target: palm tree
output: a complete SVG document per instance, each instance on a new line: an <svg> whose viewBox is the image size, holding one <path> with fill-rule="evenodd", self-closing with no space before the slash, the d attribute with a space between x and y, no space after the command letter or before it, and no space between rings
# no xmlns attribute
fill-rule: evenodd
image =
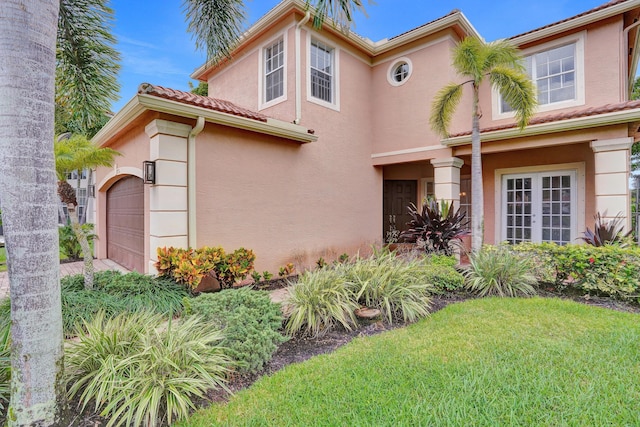
<svg viewBox="0 0 640 427"><path fill-rule="evenodd" d="M481 114L479 107L479 88L487 76L490 84L500 92L503 100L513 108L518 126L522 129L527 125L537 105L533 84L527 75L516 47L504 40L497 41L488 44L475 37L467 37L453 48L453 65L459 75L466 79L463 83L450 83L439 91L433 101L430 122L432 129L444 138L449 135L448 129L454 112L462 96L464 85L470 84L473 92L472 105L472 155L471 159L472 177L472 250L477 252L482 247L484 228L484 211L481 144L479 121Z"/></svg>
<svg viewBox="0 0 640 427"><path fill-rule="evenodd" d="M87 234L81 226L76 208L78 204L76 196L77 192L66 180L66 175L71 172L86 169L90 171L99 166L112 166L114 157L121 154L110 148L100 148L83 136L75 135L68 138L58 138L54 144L55 165L58 182L58 195L63 203L67 205L71 226L82 250L84 263L83 271L85 289L89 290L93 289L94 273L92 252L89 243ZM91 178L89 174L89 183Z"/></svg>
<svg viewBox="0 0 640 427"><path fill-rule="evenodd" d="M109 30L96 34L83 25L98 22L105 18L106 0L3 0L0 16L0 51L3 57L0 72L0 201L4 223L12 310L12 390L9 425L37 425L41 426L66 425L61 418L65 407L65 394L62 371L63 344L59 274L55 162L53 153L55 102L74 117L80 128L90 129L98 122L91 117L104 115L108 108L105 104L80 112L85 106L104 94L115 93L108 77L101 83L94 79L80 77L79 73L115 75L117 68L104 67L104 61L117 58L114 50L106 50L96 39L109 40ZM239 34L244 15L242 0L185 0L185 9L198 46L207 46L208 59L229 54ZM353 8L362 8L361 0L307 0L307 5L317 4L314 15L320 20L330 17L351 22ZM63 67L62 58L74 59L82 68L67 68L56 73L56 66ZM71 90L61 90L67 79L85 83L70 84ZM54 97L54 83L58 84L58 96ZM81 12L86 13L88 21L80 19ZM59 48L56 58L56 35Z"/></svg>
<svg viewBox="0 0 640 427"><path fill-rule="evenodd" d="M59 422L62 408L56 401L64 402L64 390L62 380L62 360L63 352L57 221L56 180L54 171L53 132L56 33L59 0L5 0L0 15L0 51L3 55L0 70L0 191L11 298L12 370L12 393L8 417L10 425L53 425Z"/></svg>

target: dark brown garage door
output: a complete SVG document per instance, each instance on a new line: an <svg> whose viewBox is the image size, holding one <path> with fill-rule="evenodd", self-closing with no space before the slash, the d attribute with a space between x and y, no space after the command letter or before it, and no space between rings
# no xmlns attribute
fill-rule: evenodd
<svg viewBox="0 0 640 427"><path fill-rule="evenodd" d="M131 176L122 179L115 183L107 192L107 254L108 258L133 271L144 272L144 188L142 179Z"/></svg>

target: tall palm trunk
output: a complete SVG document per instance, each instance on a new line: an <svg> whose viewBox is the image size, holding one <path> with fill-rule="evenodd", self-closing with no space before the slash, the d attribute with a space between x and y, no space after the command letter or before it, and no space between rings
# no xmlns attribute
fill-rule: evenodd
<svg viewBox="0 0 640 427"><path fill-rule="evenodd" d="M63 379L63 350L56 199L53 147L55 52L59 2L55 0L3 0L0 15L0 55L2 62L0 69L0 196L7 255L11 303L12 336L11 353L11 397L8 420L10 426L36 425L41 426L63 425L62 417L65 399Z"/></svg>
<svg viewBox="0 0 640 427"><path fill-rule="evenodd" d="M483 185L481 146L479 120L480 116L479 107L479 89L478 85L474 83L473 88L472 137L471 174L472 186L472 251L476 252L480 250L483 244L484 234L484 208Z"/></svg>

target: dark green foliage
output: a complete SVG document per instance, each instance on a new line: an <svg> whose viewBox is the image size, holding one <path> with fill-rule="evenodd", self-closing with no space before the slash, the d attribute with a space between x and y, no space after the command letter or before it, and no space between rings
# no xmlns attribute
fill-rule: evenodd
<svg viewBox="0 0 640 427"><path fill-rule="evenodd" d="M71 225L66 225L59 228L59 243L60 251L68 260L78 260L82 258L82 249L72 228ZM85 232L90 243L96 237L93 233L94 228L93 224L86 223L82 225L83 232Z"/></svg>
<svg viewBox="0 0 640 427"><path fill-rule="evenodd" d="M400 238L408 242L416 242L420 241L424 243L424 248L427 253L438 253L448 255L453 255L453 242L460 239L469 232L466 230L467 222L465 219L466 214L459 210L455 211L451 209L452 205L443 200L440 204L435 200L429 200L423 205L421 213L413 203L408 207L408 211L413 219L408 223L411 228L401 233Z"/></svg>
<svg viewBox="0 0 640 427"><path fill-rule="evenodd" d="M542 271L550 282L554 284L557 290L564 292L576 291L594 295L605 296L637 303L640 296L640 247L636 246L623 247L615 245L607 245L599 247L588 245L570 245L560 246L553 244L545 244L539 245L529 244L527 245L518 245L513 249L526 253L532 259L538 260L538 263L547 265L546 269Z"/></svg>
<svg viewBox="0 0 640 427"><path fill-rule="evenodd" d="M185 314L190 315L197 315L212 327L222 329L225 339L221 342L221 346L226 348L227 355L238 363L239 370L247 372L255 372L262 368L266 362L270 360L278 345L286 339L278 331L282 325L283 318L279 306L271 301L268 293L264 291L257 291L246 288L236 290L231 289L211 294L204 294L194 298L185 299Z"/></svg>
<svg viewBox="0 0 640 427"><path fill-rule="evenodd" d="M196 87L192 82L188 82L189 87L191 93L202 96L208 96L208 83L206 82L198 82L198 84Z"/></svg>
<svg viewBox="0 0 640 427"><path fill-rule="evenodd" d="M625 245L631 242L631 231L625 234L623 233L624 225L624 218L620 212L612 220L604 220L599 212L594 217L595 223L593 232L588 226L583 236L579 238L590 245L597 247L607 245Z"/></svg>
<svg viewBox="0 0 640 427"><path fill-rule="evenodd" d="M135 272L124 274L117 271L96 272L95 277L94 290L85 290L83 275L68 276L61 279L63 326L66 335L72 334L76 326L84 321L89 322L101 309L108 318L124 312L136 312L145 310L168 316L179 314L182 309L182 300L187 294L183 287L170 280L143 275Z"/></svg>

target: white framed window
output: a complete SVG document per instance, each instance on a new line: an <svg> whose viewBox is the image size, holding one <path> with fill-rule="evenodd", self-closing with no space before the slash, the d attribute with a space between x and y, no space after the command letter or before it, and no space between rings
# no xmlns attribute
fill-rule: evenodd
<svg viewBox="0 0 640 427"><path fill-rule="evenodd" d="M389 83L393 86L399 86L405 84L410 77L412 73L413 69L411 59L404 57L398 59L392 63L387 72L387 79Z"/></svg>
<svg viewBox="0 0 640 427"><path fill-rule="evenodd" d="M339 110L339 102L338 63L337 49L325 42L318 39L309 37L308 52L308 100L333 109Z"/></svg>
<svg viewBox="0 0 640 427"><path fill-rule="evenodd" d="M541 112L574 106L583 105L585 101L584 66L584 31L577 34L559 39L524 51L524 66L535 87L538 104L537 112ZM494 89L493 93L494 105L494 119L513 117L513 109L503 100L498 91Z"/></svg>
<svg viewBox="0 0 640 427"><path fill-rule="evenodd" d="M539 169L528 167L510 170L496 170L496 211L500 213L496 226L497 240L516 244L522 242L554 242L561 245L575 242L578 236L578 230L584 229L584 164L550 165Z"/></svg>
<svg viewBox="0 0 640 427"><path fill-rule="evenodd" d="M286 32L271 41L260 50L259 82L260 98L260 102L259 109L267 108L281 102L286 101L286 89L287 85L286 62L287 58L286 51L287 41Z"/></svg>

